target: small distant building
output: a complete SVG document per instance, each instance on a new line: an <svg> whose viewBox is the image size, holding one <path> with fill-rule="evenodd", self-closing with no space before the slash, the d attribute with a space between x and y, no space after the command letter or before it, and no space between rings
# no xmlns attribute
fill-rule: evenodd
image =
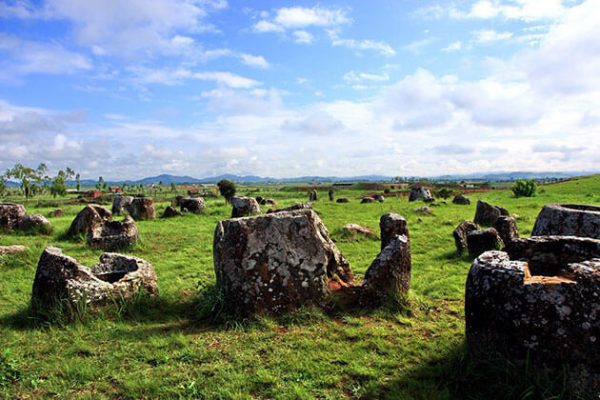
<svg viewBox="0 0 600 400"><path fill-rule="evenodd" d="M108 188L110 194L111 193L123 193L122 188L117 186L116 187L112 187L112 186Z"/></svg>
<svg viewBox="0 0 600 400"><path fill-rule="evenodd" d="M102 196L102 192L101 191L89 190L91 191L86 191L80 192L83 198L84 197L90 199L96 199L101 197Z"/></svg>

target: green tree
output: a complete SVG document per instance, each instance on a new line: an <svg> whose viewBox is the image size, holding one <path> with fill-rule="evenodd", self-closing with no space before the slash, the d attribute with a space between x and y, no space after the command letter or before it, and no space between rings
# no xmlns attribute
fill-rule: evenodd
<svg viewBox="0 0 600 400"><path fill-rule="evenodd" d="M170 188L171 192L175 193L177 190L175 183L171 183Z"/></svg>
<svg viewBox="0 0 600 400"><path fill-rule="evenodd" d="M530 197L534 196L537 188L537 186L534 180L527 180L517 179L511 189L515 197Z"/></svg>
<svg viewBox="0 0 600 400"><path fill-rule="evenodd" d="M220 194L224 197L227 202L229 202L231 198L235 195L236 191L236 187L234 183L226 179L220 180L217 184Z"/></svg>
<svg viewBox="0 0 600 400"><path fill-rule="evenodd" d="M445 187L440 189L437 192L438 197L445 199L449 198L453 193L454 192L450 189Z"/></svg>
<svg viewBox="0 0 600 400"><path fill-rule="evenodd" d="M30 197L33 193L32 187L33 189L35 182L39 180L36 170L18 163L13 168L6 171L6 177L15 179L19 181L20 187L26 199ZM40 164L41 167L44 164ZM40 168L38 166L38 171Z"/></svg>
<svg viewBox="0 0 600 400"><path fill-rule="evenodd" d="M0 196L3 196L6 190L7 186L6 179L4 175L0 175Z"/></svg>
<svg viewBox="0 0 600 400"><path fill-rule="evenodd" d="M98 181L96 185L96 189L100 191L101 190L103 190L106 186L106 184L103 177L101 176L99 176Z"/></svg>
<svg viewBox="0 0 600 400"><path fill-rule="evenodd" d="M76 187L77 191L80 191L81 187L80 182L80 175L78 172L75 177L76 181Z"/></svg>

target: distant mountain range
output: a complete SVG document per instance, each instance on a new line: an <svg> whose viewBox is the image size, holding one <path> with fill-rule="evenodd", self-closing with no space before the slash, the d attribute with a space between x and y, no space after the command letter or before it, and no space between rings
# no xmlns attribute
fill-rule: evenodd
<svg viewBox="0 0 600 400"><path fill-rule="evenodd" d="M243 176L231 174L224 174L216 176L203 178L196 178L188 176L181 176L166 174L144 178L137 180L129 180L119 181L113 180L105 182L109 185L147 185L161 183L167 185L174 184L178 185L189 184L213 184L223 179L230 180L237 183L254 184L312 183L326 183L333 182L337 183L350 182L389 182L394 180L393 176L375 175L367 175L346 177L328 176L305 176L293 178L277 178L248 175ZM407 177L414 180L425 179L437 181L487 181L491 182L506 181L513 181L517 179L534 179L538 180L553 179L563 179L594 174L595 172L584 171L568 172L535 172L520 171L516 172L501 172L447 175L431 177ZM80 181L82 187L95 187L97 180L85 179ZM67 182L68 186L74 187L77 183L73 180ZM8 182L8 186L17 186L16 182Z"/></svg>

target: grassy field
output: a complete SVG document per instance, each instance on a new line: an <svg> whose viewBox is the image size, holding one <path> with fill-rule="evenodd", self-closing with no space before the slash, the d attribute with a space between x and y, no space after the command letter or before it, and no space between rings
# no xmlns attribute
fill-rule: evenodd
<svg viewBox="0 0 600 400"><path fill-rule="evenodd" d="M378 231L379 217L386 212L396 212L408 218L412 250L412 282L409 307L401 310L377 310L327 314L316 309L305 309L281 318L259 317L251 321L210 318L214 280L212 241L216 222L229 217L230 209L222 199L208 199L206 214L138 222L142 243L126 252L150 261L158 272L160 296L157 300L114 309L67 324L34 321L27 309L38 258L45 246L57 246L89 267L97 261L101 252L88 249L85 244L59 239L82 205L64 205L65 217L50 219L56 228L51 236L41 237L1 233L0 245L25 244L30 250L20 255L0 256L0 398L90 398L308 399L375 398L406 399L455 399L568 398L563 382L564 371L536 371L523 364L498 360L474 361L466 355L464 343L464 287L470 261L455 255L452 231L459 222L473 218L475 206L445 204L433 208L433 216L417 216L413 210L423 203L410 203L404 198L388 197L384 204L358 204L364 192L347 190L336 193L352 199L347 205L328 201L324 190L315 206L332 236L360 279L379 250L379 241L370 239L343 239L339 229L346 223L357 223ZM600 175L542 187L536 197L515 199L509 191L495 191L469 196L503 206L516 215L521 235L529 235L541 206L548 203L582 203L600 205ZM283 206L307 199L303 193L261 189L260 196L274 198ZM27 212L47 214L55 207L38 207L29 203ZM160 214L168 203L158 203L156 211ZM251 189L240 187L238 192L243 195Z"/></svg>

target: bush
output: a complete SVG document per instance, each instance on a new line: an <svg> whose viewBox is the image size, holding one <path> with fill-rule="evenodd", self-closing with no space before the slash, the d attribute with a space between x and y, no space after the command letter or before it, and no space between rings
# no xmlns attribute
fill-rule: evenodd
<svg viewBox="0 0 600 400"><path fill-rule="evenodd" d="M236 191L236 187L234 183L228 180L224 179L217 183L218 188L221 195L228 201L235 195Z"/></svg>
<svg viewBox="0 0 600 400"><path fill-rule="evenodd" d="M514 184L512 188L511 188L515 197L531 197L535 195L536 189L536 184L534 180L527 180L517 179Z"/></svg>
<svg viewBox="0 0 600 400"><path fill-rule="evenodd" d="M437 192L437 197L444 198L442 199L447 199L453 194L453 190L444 187L444 188L439 189Z"/></svg>

